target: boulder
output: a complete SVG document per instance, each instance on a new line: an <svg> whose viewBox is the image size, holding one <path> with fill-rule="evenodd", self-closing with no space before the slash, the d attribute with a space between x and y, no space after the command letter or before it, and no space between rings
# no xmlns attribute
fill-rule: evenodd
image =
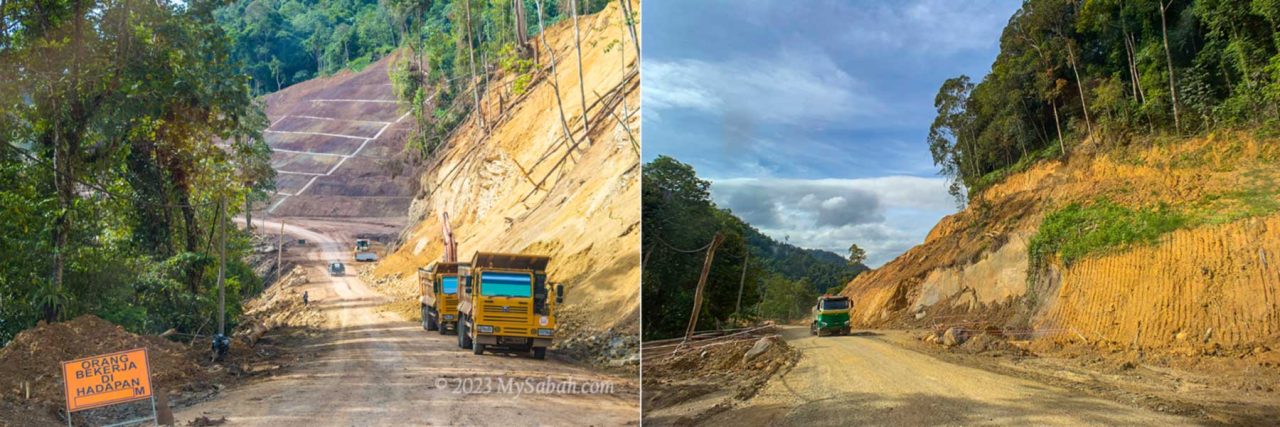
<svg viewBox="0 0 1280 427"><path fill-rule="evenodd" d="M967 334L962 330L956 327L952 327L947 329L943 335L942 339L943 345L950 347L959 345L964 343L967 338Z"/></svg>
<svg viewBox="0 0 1280 427"><path fill-rule="evenodd" d="M756 342L744 355L743 361L749 361L762 354L772 345L772 338L767 337L757 340Z"/></svg>

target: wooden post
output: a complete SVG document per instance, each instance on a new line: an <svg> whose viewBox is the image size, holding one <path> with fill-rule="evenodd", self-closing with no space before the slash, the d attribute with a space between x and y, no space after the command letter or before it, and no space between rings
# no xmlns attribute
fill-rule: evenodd
<svg viewBox="0 0 1280 427"><path fill-rule="evenodd" d="M690 320L687 327L684 340L687 341L695 331L701 307L703 292L709 271L714 258L714 254L718 247L723 242L723 236L718 232L714 237L707 251L701 273L695 293L694 303Z"/></svg>
<svg viewBox="0 0 1280 427"><path fill-rule="evenodd" d="M281 258L283 250L283 243L284 223L283 219L280 224L280 231L278 236L277 259L276 265L277 281L284 275L281 269Z"/></svg>

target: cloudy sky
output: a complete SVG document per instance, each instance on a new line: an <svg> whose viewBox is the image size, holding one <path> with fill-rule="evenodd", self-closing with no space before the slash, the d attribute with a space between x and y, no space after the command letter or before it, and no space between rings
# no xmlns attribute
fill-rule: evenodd
<svg viewBox="0 0 1280 427"><path fill-rule="evenodd" d="M931 160L925 138L934 115L933 98L944 79L964 73L979 80L987 72L998 51L998 38L1004 25L1020 4L1019 0L777 1L652 1L643 3L643 70L644 160L667 155L694 166L701 177L712 180L713 199L771 236L804 247L832 250L844 256L851 241L868 251L868 265L879 266L920 242L940 217L955 212L955 204Z"/></svg>

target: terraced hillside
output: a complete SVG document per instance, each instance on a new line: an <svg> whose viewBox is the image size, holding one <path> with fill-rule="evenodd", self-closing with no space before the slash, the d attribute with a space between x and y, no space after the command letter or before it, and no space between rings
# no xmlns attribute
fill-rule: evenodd
<svg viewBox="0 0 1280 427"><path fill-rule="evenodd" d="M411 130L411 124L399 110L386 68L395 59L393 54L357 72L345 72L331 77L309 80L264 97L271 124L264 134L273 151L272 163L278 173L277 188L279 192L265 209L272 216L341 217L404 217L417 188L413 173L402 172L403 163L398 156L402 151L405 133Z"/></svg>

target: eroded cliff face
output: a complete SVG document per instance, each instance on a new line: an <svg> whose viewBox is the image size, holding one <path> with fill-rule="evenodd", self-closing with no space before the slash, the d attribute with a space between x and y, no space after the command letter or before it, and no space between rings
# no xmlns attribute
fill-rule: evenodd
<svg viewBox="0 0 1280 427"><path fill-rule="evenodd" d="M1249 348L1259 343L1280 341L1280 194L1275 188L1279 178L1277 141L1256 141L1247 135L1232 133L1184 141L1094 152L1086 146L1067 161L1042 162L987 190L964 210L941 220L923 243L882 267L853 280L843 292L855 299L855 319L862 326L925 327L960 325L976 328L998 328L1015 336L1043 343L1071 341L1152 348L1182 348L1192 352L1215 347ZM1151 244L1138 243L1097 252L1068 264L1050 256L1042 268L1030 268L1029 245L1047 214L1073 203L1089 204L1104 199L1131 209L1167 205L1191 218L1185 227L1164 234Z"/></svg>
<svg viewBox="0 0 1280 427"><path fill-rule="evenodd" d="M549 273L551 282L565 284L567 292L561 325L583 339L612 340L612 347L631 345L616 342L626 334L638 337L640 246L639 78L636 72L636 56L617 4L612 2L602 12L579 19L589 134L584 131L572 23L567 20L547 29L547 42L556 51L559 97L574 138L565 138L546 51L540 52L540 71L524 94L513 93L510 76L499 76L490 85L483 102L484 127L473 113L428 164L420 180L422 190L410 209L411 224L393 253L380 263L375 274L392 279L404 295L417 296L415 270L439 259L442 254L440 212L447 212L458 243L458 258L469 261L476 251L524 253L550 256Z"/></svg>

